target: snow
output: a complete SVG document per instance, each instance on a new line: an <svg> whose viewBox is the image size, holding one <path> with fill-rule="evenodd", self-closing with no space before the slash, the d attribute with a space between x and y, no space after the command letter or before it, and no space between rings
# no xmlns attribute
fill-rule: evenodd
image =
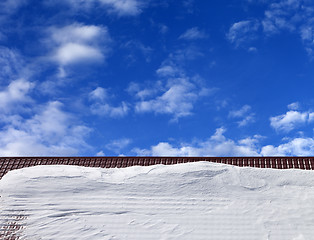
<svg viewBox="0 0 314 240"><path fill-rule="evenodd" d="M242 239L274 239L291 240L314 239L314 171L243 168L206 162L198 162L173 165L159 165L143 167L137 166L126 168L103 169L72 166L38 166L11 171L0 180L0 207L1 213L0 224L5 224L10 214L19 214L25 217L20 220L24 228L21 232L21 239L129 239L159 239L189 239Z"/></svg>

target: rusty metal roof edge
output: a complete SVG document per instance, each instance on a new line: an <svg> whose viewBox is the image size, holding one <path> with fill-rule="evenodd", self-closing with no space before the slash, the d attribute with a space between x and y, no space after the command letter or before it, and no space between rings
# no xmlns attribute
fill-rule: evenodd
<svg viewBox="0 0 314 240"><path fill-rule="evenodd" d="M135 166L146 166L158 164L162 164L169 165L190 162L205 161L228 164L243 167L273 168L284 169L290 169L292 168L310 170L314 170L314 157L308 156L271 156L267 157L263 156L248 156L242 157L238 156L228 157L197 157L155 156L96 156L92 157L72 156L55 156L57 157L49 156L36 156L32 157L28 156L22 157L21 155L16 157L0 157L0 179L9 171L26 167L30 167L40 165L73 165L89 167L116 168Z"/></svg>
<svg viewBox="0 0 314 240"><path fill-rule="evenodd" d="M140 159L150 158L157 159L166 158L179 159L177 158L188 159L194 158L197 159L225 159L229 158L233 159L237 158L244 159L271 159L282 158L286 159L301 158L309 159L310 158L314 158L314 156L222 156L170 156L17 156L1 157L0 155L0 159L71 159L69 158L78 159L91 159L89 158L98 159L106 159L111 158L115 159L122 158L120 159L130 158L134 159L135 158L142 158Z"/></svg>

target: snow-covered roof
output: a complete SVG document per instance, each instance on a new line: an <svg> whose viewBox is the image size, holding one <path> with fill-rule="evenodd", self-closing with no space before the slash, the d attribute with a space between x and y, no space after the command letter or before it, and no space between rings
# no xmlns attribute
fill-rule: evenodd
<svg viewBox="0 0 314 240"><path fill-rule="evenodd" d="M314 171L303 171L299 169L282 170L261 168L239 167L207 162L196 162L174 165L136 166L125 168L91 168L75 166L38 166L11 171L0 180L0 238L5 239L50 239L54 240L117 239L139 240L156 239L182 240L187 239L241 240L270 239L282 240L291 239L312 239L314 234Z"/></svg>
<svg viewBox="0 0 314 240"><path fill-rule="evenodd" d="M268 168L287 169L292 168L299 169L314 170L314 157L0 157L0 179L10 170L39 165L73 165L91 167L98 167L109 168L135 166L135 165L146 166L160 164L170 165L173 164L200 161L205 161L228 164L238 166L247 166L263 168Z"/></svg>

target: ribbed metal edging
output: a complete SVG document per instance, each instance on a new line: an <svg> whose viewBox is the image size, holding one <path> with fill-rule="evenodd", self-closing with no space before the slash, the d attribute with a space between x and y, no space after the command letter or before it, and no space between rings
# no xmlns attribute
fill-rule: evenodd
<svg viewBox="0 0 314 240"><path fill-rule="evenodd" d="M8 171L12 170L39 165L73 165L90 167L113 168L119 168L139 165L140 166L146 166L160 164L168 165L191 162L201 161L205 161L228 164L243 167L249 166L250 167L264 168L287 169L296 168L294 169L314 170L314 157L0 157L0 180Z"/></svg>

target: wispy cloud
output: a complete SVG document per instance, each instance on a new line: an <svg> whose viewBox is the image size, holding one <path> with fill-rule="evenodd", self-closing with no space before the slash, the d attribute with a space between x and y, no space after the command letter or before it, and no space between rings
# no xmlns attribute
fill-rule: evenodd
<svg viewBox="0 0 314 240"><path fill-rule="evenodd" d="M85 9L83 10L89 9L96 6L93 5L97 4L96 7L102 7L109 13L111 14L115 14L119 16L135 16L141 13L143 8L146 6L145 2L140 0L79 0L81 1L73 0L66 0L66 2L76 9Z"/></svg>
<svg viewBox="0 0 314 240"><path fill-rule="evenodd" d="M146 62L150 62L152 53L153 53L153 49L150 47L143 44L142 42L134 40L131 40L127 42L121 47L128 49L130 52L130 54L128 56L128 60L135 61L137 57L139 54L143 56L144 57Z"/></svg>
<svg viewBox="0 0 314 240"><path fill-rule="evenodd" d="M177 75L179 72L177 68L173 66L165 64L166 65L164 65L157 69L156 73L160 76L163 77L171 77Z"/></svg>
<svg viewBox="0 0 314 240"><path fill-rule="evenodd" d="M303 13L304 1L291 0L282 0L278 2L270 4L269 7L265 12L265 17L262 21L263 28L264 32L268 34L272 34L277 33L282 30L294 31L296 28L299 22L304 16L298 14Z"/></svg>
<svg viewBox="0 0 314 240"><path fill-rule="evenodd" d="M252 108L248 105L244 105L244 106L237 110L230 111L229 113L229 117L237 118L245 116L251 109Z"/></svg>
<svg viewBox="0 0 314 240"><path fill-rule="evenodd" d="M106 116L116 118L118 118L126 116L130 110L128 105L126 102L122 102L119 106L114 106L110 104L109 103L108 90L101 87L97 87L97 88L89 93L89 97L92 103L90 106L91 113L97 115L102 116Z"/></svg>
<svg viewBox="0 0 314 240"><path fill-rule="evenodd" d="M121 151L131 144L132 140L127 138L121 138L123 139L118 139L114 140L107 144L106 143L106 148L111 151L115 152L117 154L121 154Z"/></svg>
<svg viewBox="0 0 314 240"><path fill-rule="evenodd" d="M294 102L292 103L287 106L289 110L297 110L301 107L300 106L299 102Z"/></svg>
<svg viewBox="0 0 314 240"><path fill-rule="evenodd" d="M257 32L259 28L260 25L258 21L254 20L245 20L247 21L242 21L234 23L230 28L227 34L227 39L237 47L239 47L241 44L253 39L257 38Z"/></svg>
<svg viewBox="0 0 314 240"><path fill-rule="evenodd" d="M244 117L242 120L238 122L238 126L241 127L245 126L253 122L255 122L255 116L254 118L255 114L253 113L252 113L249 115Z"/></svg>
<svg viewBox="0 0 314 240"><path fill-rule="evenodd" d="M14 12L19 8L27 3L27 0L4 0L0 2L0 13L9 14L13 13Z"/></svg>
<svg viewBox="0 0 314 240"><path fill-rule="evenodd" d="M22 77L21 74L25 64L21 55L15 50L10 49L5 47L0 47L0 63L1 69L0 74L0 78L2 82L7 82L17 78Z"/></svg>
<svg viewBox="0 0 314 240"><path fill-rule="evenodd" d="M183 34L179 36L179 39L190 40L194 40L207 38L207 34L204 32L200 30L196 27L192 27L194 28L191 28L187 30Z"/></svg>
<svg viewBox="0 0 314 240"><path fill-rule="evenodd" d="M154 96L159 93L163 91L164 87L163 86L163 82L161 81L156 81L144 87L140 84L135 82L131 82L126 90L129 94L133 96L137 99L144 100L150 97Z"/></svg>
<svg viewBox="0 0 314 240"><path fill-rule="evenodd" d="M245 126L255 121L255 114L251 112L251 107L248 105L244 105L243 107L237 110L230 111L228 117L231 118L241 119L242 120L238 121L238 126L241 127Z"/></svg>
<svg viewBox="0 0 314 240"><path fill-rule="evenodd" d="M137 15L140 13L141 13L143 5L143 2L142 2L138 0L99 0L101 4L102 4L108 7L110 12L111 10L121 16L126 15Z"/></svg>
<svg viewBox="0 0 314 240"><path fill-rule="evenodd" d="M164 25L165 24L160 24L159 26L159 30L161 34L166 34L169 30L168 26Z"/></svg>
<svg viewBox="0 0 314 240"><path fill-rule="evenodd" d="M229 30L227 37L230 41L238 46L243 43L248 42L257 37L257 31L260 25L265 37L270 37L275 34L278 34L284 31L299 35L304 45L305 49L310 56L313 56L314 43L313 38L313 25L314 21L313 18L314 6L313 2L304 0L280 0L278 1L265 1L266 9L262 18L257 18L250 20L241 21L233 24ZM253 4L257 2L249 1ZM262 37L264 35L258 34Z"/></svg>
<svg viewBox="0 0 314 240"><path fill-rule="evenodd" d="M99 104L101 103L96 103L92 105L91 106L91 112L94 114L101 116L107 116L115 118L118 118L126 116L128 114L129 110L128 104L126 102L122 102L119 106L113 106L107 103Z"/></svg>

